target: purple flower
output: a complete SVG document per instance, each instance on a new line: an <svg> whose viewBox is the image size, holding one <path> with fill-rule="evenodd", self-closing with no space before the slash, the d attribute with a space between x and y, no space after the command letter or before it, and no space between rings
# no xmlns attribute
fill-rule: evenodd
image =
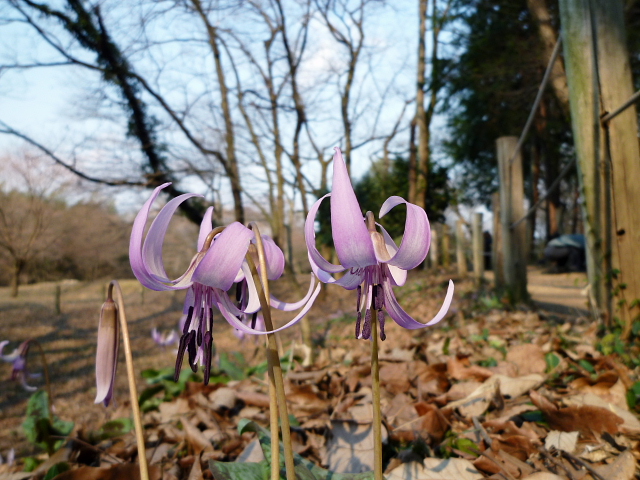
<svg viewBox="0 0 640 480"><path fill-rule="evenodd" d="M10 342L8 341L4 341L0 342L0 359L6 362L13 364L11 379L15 381L19 381L25 390L30 391L34 391L38 388L27 384L27 378L36 378L40 376L39 374L30 374L27 368L27 356L30 344L30 339L20 344L11 354L3 354L4 347Z"/></svg>
<svg viewBox="0 0 640 480"><path fill-rule="evenodd" d="M98 330L96 361L96 379L97 391L95 403L103 402L104 406L108 406L112 399L118 358L119 338L119 323L117 306L112 298L108 298L103 305L101 311Z"/></svg>
<svg viewBox="0 0 640 480"><path fill-rule="evenodd" d="M180 338L175 330L172 330L168 332L161 333L154 327L151 333L152 338L157 345L164 347L172 345L178 342Z"/></svg>
<svg viewBox="0 0 640 480"><path fill-rule="evenodd" d="M452 301L454 286L450 279L444 303L435 317L427 323L421 323L405 312L396 300L392 287L405 284L408 270L415 268L425 260L430 244L430 227L426 213L423 209L397 196L389 197L382 205L379 216L383 217L395 206L405 203L407 212L404 235L399 248L382 226L376 223L373 213L368 212L364 218L352 187L340 149L336 148L333 163L334 168L332 193L323 196L312 206L305 223L305 237L310 261L313 271L322 282L337 284L349 290L358 289L356 337L368 339L371 334L371 306L377 311L380 322L380 338L384 340L384 309L398 325L408 329L416 329L435 324L444 318ZM334 265L322 257L315 245L315 217L322 201L331 195L331 224L334 243L340 265ZM330 274L347 271L338 281ZM365 321L361 329L363 311Z"/></svg>
<svg viewBox="0 0 640 480"><path fill-rule="evenodd" d="M144 232L152 204L168 183L156 188L135 219L131 236L129 253L132 269L135 275L144 286L156 291L187 289L186 298L181 319L182 333L179 344L175 377L179 375L185 350L192 370L197 372L197 364L204 365L204 377L207 384L211 367L213 312L216 308L234 328L249 334L265 334L269 332L255 330L242 321L246 315L252 315L260 310L260 302L249 266L245 258L251 244L255 242L254 232L236 221L223 229L212 229L212 207L208 209L201 224L197 245L197 251L184 274L176 279L170 279L165 271L162 256L162 245L171 218L181 203L198 194L185 194L171 200L162 208L144 236ZM320 290L313 277L309 291L299 303L284 303L271 296L270 303L272 307L287 311L303 308L294 319L274 331L278 331L293 325L307 313ZM268 236L262 236L267 263L267 275L270 280L278 279L284 271L284 254ZM227 293L236 284L236 301L232 301Z"/></svg>

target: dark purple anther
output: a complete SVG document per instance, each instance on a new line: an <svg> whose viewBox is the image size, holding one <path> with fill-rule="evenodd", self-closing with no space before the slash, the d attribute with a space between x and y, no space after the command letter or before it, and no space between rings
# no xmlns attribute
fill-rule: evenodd
<svg viewBox="0 0 640 480"><path fill-rule="evenodd" d="M180 339L174 375L174 382L178 382L183 361L184 355L186 349L189 336L188 334L183 334Z"/></svg>
<svg viewBox="0 0 640 480"><path fill-rule="evenodd" d="M368 308L365 314L365 318L362 333L362 338L365 339L370 339L371 335L371 323L372 317L371 310L369 309Z"/></svg>
<svg viewBox="0 0 640 480"><path fill-rule="evenodd" d="M184 324L183 329L183 336L187 334L189 330L191 323L194 310L194 307L190 306L192 307L189 307L187 317Z"/></svg>
<svg viewBox="0 0 640 480"><path fill-rule="evenodd" d="M188 357L188 361L191 368L194 373L196 373L198 369L196 362L197 351L196 344L196 331L191 331L188 335L187 345Z"/></svg>
<svg viewBox="0 0 640 480"><path fill-rule="evenodd" d="M256 325L258 312L254 312L252 315L251 322L251 328L254 329L255 329Z"/></svg>
<svg viewBox="0 0 640 480"><path fill-rule="evenodd" d="M361 326L361 322L362 316L360 311L358 311L357 314L356 329L355 331L356 339L359 337L360 333Z"/></svg>
<svg viewBox="0 0 640 480"><path fill-rule="evenodd" d="M383 289L381 285L374 285L373 290L374 303L374 307L379 313L381 310L384 306L384 294Z"/></svg>
<svg viewBox="0 0 640 480"><path fill-rule="evenodd" d="M207 331L204 335L204 343L203 348L204 350L203 354L204 372L204 385L208 385L210 375L212 359L212 335L210 331Z"/></svg>
<svg viewBox="0 0 640 480"><path fill-rule="evenodd" d="M384 311L380 310L379 312L378 310L378 317L380 329L380 338L383 342L386 338L386 335L384 330L385 326L385 315Z"/></svg>

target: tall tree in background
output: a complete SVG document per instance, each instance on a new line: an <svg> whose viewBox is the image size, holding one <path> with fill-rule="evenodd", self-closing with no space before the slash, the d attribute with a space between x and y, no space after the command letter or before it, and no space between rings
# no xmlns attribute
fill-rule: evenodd
<svg viewBox="0 0 640 480"><path fill-rule="evenodd" d="M519 135L525 123L549 58L548 43L541 35L540 29L550 29L557 33L558 11L545 9L540 0L530 0L530 7L537 7L535 19L526 3L503 0L473 0L461 18L468 31L456 41L463 53L451 76L449 104L453 112L449 119L451 138L446 143L446 149L460 168L458 180L463 201L489 204L490 195L497 190L497 165L494 140L503 135ZM542 182L547 189L565 164L572 161L573 154L570 130L561 88L550 88L544 94L540 109L536 112L535 127L529 134L528 145L523 150L528 180L529 199L537 200L537 189ZM559 232L561 197L574 183L568 178L559 192L546 203L552 214L548 232ZM552 82L562 85L562 67L557 63Z"/></svg>
<svg viewBox="0 0 640 480"><path fill-rule="evenodd" d="M450 15L454 0L443 2L432 0L431 29L430 80L427 85L427 66L426 43L429 0L419 0L419 26L417 76L416 111L415 120L412 125L417 126L418 146L410 158L409 185L409 198L411 202L424 208L427 200L431 167L431 152L430 148L431 136L431 123L437 107L439 93L443 85L447 63L439 57L440 37L444 27L452 19ZM425 109L425 96L428 92L429 102ZM413 144L415 140L412 133L410 149L414 149Z"/></svg>

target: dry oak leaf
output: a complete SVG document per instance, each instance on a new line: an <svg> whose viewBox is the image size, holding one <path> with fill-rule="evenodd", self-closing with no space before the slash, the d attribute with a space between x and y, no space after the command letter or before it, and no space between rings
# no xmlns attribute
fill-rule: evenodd
<svg viewBox="0 0 640 480"><path fill-rule="evenodd" d="M434 442L440 442L444 437L451 426L449 421L453 413L452 409L440 410L434 405L423 402L417 402L414 406L418 414L421 418L421 421L418 425L422 432L427 433Z"/></svg>
<svg viewBox="0 0 640 480"><path fill-rule="evenodd" d="M601 408L618 416L621 420L623 422L619 429L624 434L636 436L640 436L640 420L632 413L613 404L607 402L598 396L591 393L586 393L572 396L565 398L564 402L569 405L576 406L589 406Z"/></svg>
<svg viewBox="0 0 640 480"><path fill-rule="evenodd" d="M522 479L523 480L567 480L567 477L563 476L560 476L552 473L546 472L537 472Z"/></svg>
<svg viewBox="0 0 640 480"><path fill-rule="evenodd" d="M447 459L425 458L422 465L416 462L406 463L395 468L386 475L386 480L479 480L484 477L468 460L456 458Z"/></svg>
<svg viewBox="0 0 640 480"><path fill-rule="evenodd" d="M454 357L447 360L447 371L451 377L457 380L466 380L470 379L480 381L482 382L494 374L493 372L487 368L472 364L470 362L468 358L462 358Z"/></svg>
<svg viewBox="0 0 640 480"><path fill-rule="evenodd" d="M598 396L607 402L613 404L622 409L628 410L626 395L626 389L624 384L617 374L613 372L606 372L594 380L587 377L582 377L573 381L568 385L572 389L577 390L581 393L592 393Z"/></svg>
<svg viewBox="0 0 640 480"><path fill-rule="evenodd" d="M197 456L204 451L213 451L213 446L199 429L191 423L183 416L181 419L181 423L183 427L186 437L186 439L193 449Z"/></svg>
<svg viewBox="0 0 640 480"><path fill-rule="evenodd" d="M502 405L502 397L500 393L500 386L499 382L489 382L487 381L470 394L464 399L453 402L446 405L446 409L457 409L462 416L469 418L482 415L488 409L492 402Z"/></svg>
<svg viewBox="0 0 640 480"><path fill-rule="evenodd" d="M608 479L623 480L631 480L635 478L636 462L634 455L629 451L627 450L617 457L613 463L606 465L594 467L597 472L604 478Z"/></svg>
<svg viewBox="0 0 640 480"><path fill-rule="evenodd" d="M552 429L567 432L579 431L586 438L597 438L604 432L614 435L619 432L619 427L623 424L623 420L619 416L607 409L600 407L596 407L589 405L573 405L568 407L560 408L537 392L531 391L529 395L534 404L542 411L549 424Z"/></svg>
<svg viewBox="0 0 640 480"><path fill-rule="evenodd" d="M56 480L140 480L139 465L131 463L115 464L110 467L93 467L83 466L77 469L68 471L56 476ZM162 477L161 469L155 465L148 468L150 480L160 480Z"/></svg>
<svg viewBox="0 0 640 480"><path fill-rule="evenodd" d="M379 371L381 385L385 387L387 391L394 395L407 392L412 387L409 378L408 363L383 363Z"/></svg>
<svg viewBox="0 0 640 480"><path fill-rule="evenodd" d="M547 366L544 353L542 349L539 345L531 344L512 346L507 353L506 360L517 365L519 375L526 375L531 374L544 373Z"/></svg>

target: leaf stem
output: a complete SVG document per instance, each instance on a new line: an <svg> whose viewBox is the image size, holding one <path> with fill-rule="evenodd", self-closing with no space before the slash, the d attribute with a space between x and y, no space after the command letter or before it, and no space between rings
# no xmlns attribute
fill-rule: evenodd
<svg viewBox="0 0 640 480"><path fill-rule="evenodd" d="M371 312L372 316L371 325L371 364L372 386L373 408L373 424L372 424L374 439L374 480L384 480L382 464L382 428L381 397L379 368L378 343L378 322L377 311L372 304Z"/></svg>
<svg viewBox="0 0 640 480"><path fill-rule="evenodd" d="M131 405L135 428L139 464L140 476L141 480L149 480L149 476L146 455L146 451L140 410L139 405L132 354L123 298L121 287L117 281L114 280L109 283L109 297L113 289L115 292L115 299L118 309L118 317L120 324L122 334L126 365Z"/></svg>

